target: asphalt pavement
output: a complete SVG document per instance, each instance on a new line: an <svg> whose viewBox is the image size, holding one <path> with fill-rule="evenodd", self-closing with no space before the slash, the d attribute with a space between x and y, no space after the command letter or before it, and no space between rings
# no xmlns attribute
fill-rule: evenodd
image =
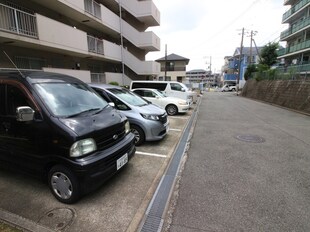
<svg viewBox="0 0 310 232"><path fill-rule="evenodd" d="M176 178L170 194L170 201L164 208L165 214L162 231L176 232L269 231L310 231L310 116L238 96L234 93L208 92L201 97L190 132L187 148L181 158ZM65 206L55 201L44 184L22 176L4 171L0 172L1 193L0 210L0 221L12 222L27 231L135 231L162 174L169 176L164 170L176 145L179 135L188 116L171 118L171 133L165 140L140 147L134 161L122 172L94 193L86 197L77 204L69 206ZM156 157L140 155L155 152L163 155Z"/></svg>
<svg viewBox="0 0 310 232"><path fill-rule="evenodd" d="M285 109L238 96L234 93L207 92L203 95L194 129L187 154L176 184L172 193L163 230L172 232L241 231L310 231L310 116L305 115Z"/></svg>

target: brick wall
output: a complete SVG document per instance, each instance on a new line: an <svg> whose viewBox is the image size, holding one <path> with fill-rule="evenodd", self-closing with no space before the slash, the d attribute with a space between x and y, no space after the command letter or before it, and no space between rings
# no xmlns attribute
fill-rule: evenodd
<svg viewBox="0 0 310 232"><path fill-rule="evenodd" d="M259 81L253 80L248 80L242 90L241 95L245 97L256 99L278 105L300 111L310 114L310 81L294 80L263 80Z"/></svg>

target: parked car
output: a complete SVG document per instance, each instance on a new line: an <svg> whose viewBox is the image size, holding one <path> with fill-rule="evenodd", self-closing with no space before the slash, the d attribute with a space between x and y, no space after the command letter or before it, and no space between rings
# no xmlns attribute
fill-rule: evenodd
<svg viewBox="0 0 310 232"><path fill-rule="evenodd" d="M223 92L236 91L237 89L235 84L226 84L221 88L221 92Z"/></svg>
<svg viewBox="0 0 310 232"><path fill-rule="evenodd" d="M134 136L131 132L127 118L112 107L83 82L73 77L54 73L36 72L0 72L0 164L15 170L22 170L47 180L50 189L55 198L64 203L72 203L78 200L81 196L97 187L121 169L135 153Z"/></svg>
<svg viewBox="0 0 310 232"><path fill-rule="evenodd" d="M144 80L146 81L132 81L130 85L130 90L132 90L138 88L149 88L156 89L161 91L166 95L170 97L175 97L183 99L187 101L190 105L197 102L198 97L196 92L190 91L188 87L182 83L175 81L150 81Z"/></svg>
<svg viewBox="0 0 310 232"><path fill-rule="evenodd" d="M137 146L142 144L145 141L154 141L163 139L166 135L169 129L169 122L167 117L167 113L161 108L147 101L138 95L124 88L112 85L102 84L97 84L93 83L89 85L100 95L107 101L114 103L115 107L126 115L130 123L131 130L135 135L135 143Z"/></svg>
<svg viewBox="0 0 310 232"><path fill-rule="evenodd" d="M139 89L133 89L132 91L137 94L156 105L157 105L165 109L168 115L175 115L179 113L184 113L188 112L189 108L189 103L184 100L179 98L169 97L167 96L163 93L155 89L141 88Z"/></svg>

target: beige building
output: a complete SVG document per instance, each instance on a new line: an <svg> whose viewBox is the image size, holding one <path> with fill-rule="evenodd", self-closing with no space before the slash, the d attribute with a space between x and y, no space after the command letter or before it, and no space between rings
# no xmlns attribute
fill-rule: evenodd
<svg viewBox="0 0 310 232"><path fill-rule="evenodd" d="M20 70L43 70L73 75L87 82L108 82L115 81L122 85L129 84L132 79L146 79L159 75L160 71L160 64L154 61L146 61L145 57L148 52L160 50L160 38L151 31L145 31L150 27L160 25L160 12L151 0L42 0L0 0L0 42L1 46L0 63L0 69L14 68L14 66L2 51L6 53Z"/></svg>
<svg viewBox="0 0 310 232"><path fill-rule="evenodd" d="M161 68L159 76L157 78L158 80L177 81L183 83L187 82L186 81L186 64L187 66L190 60L181 56L175 54L171 54L166 57L155 60L160 63Z"/></svg>

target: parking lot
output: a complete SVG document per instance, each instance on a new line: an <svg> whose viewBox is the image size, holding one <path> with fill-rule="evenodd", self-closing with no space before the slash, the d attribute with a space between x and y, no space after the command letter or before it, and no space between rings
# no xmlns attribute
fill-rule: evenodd
<svg viewBox="0 0 310 232"><path fill-rule="evenodd" d="M186 114L175 116L169 116L170 128L168 135L162 141L146 143L138 147L135 155L128 164L122 171L107 182L100 188L84 197L78 202L72 205L66 205L59 202L53 197L48 188L47 184L26 175L16 173L6 170L0 169L0 185L1 199L0 203L1 215L5 215L9 216L5 220L19 225L31 229L33 224L37 223L49 229L61 231L136 231L162 176L164 173L186 125L196 105Z"/></svg>

